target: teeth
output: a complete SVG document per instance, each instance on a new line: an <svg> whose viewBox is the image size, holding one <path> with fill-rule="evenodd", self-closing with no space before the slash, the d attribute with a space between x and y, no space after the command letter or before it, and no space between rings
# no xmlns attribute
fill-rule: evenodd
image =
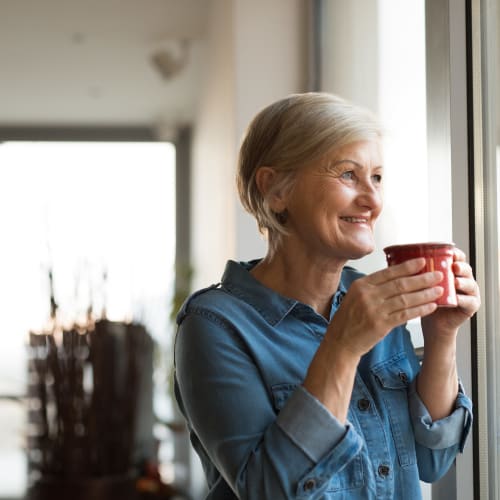
<svg viewBox="0 0 500 500"><path fill-rule="evenodd" d="M341 219L342 219L349 222L365 222L368 220L364 218L348 217L341 217Z"/></svg>

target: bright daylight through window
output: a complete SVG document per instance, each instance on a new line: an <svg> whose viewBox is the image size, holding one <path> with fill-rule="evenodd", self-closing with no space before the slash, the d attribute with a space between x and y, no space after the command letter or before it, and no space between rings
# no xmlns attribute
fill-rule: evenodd
<svg viewBox="0 0 500 500"><path fill-rule="evenodd" d="M168 370L171 336L170 307L173 292L175 239L175 147L169 143L60 143L8 142L0 145L0 231L3 240L0 249L0 308L3 316L0 343L0 497L22 496L27 483L29 454L26 446L29 427L27 420L28 350L29 333L38 334L54 327L54 319L62 329L104 317L112 321L140 321L164 355L155 357L155 377L160 382L154 402L156 414L163 419L171 418L170 402L167 398ZM50 284L49 273L52 277L56 316L51 323Z"/></svg>

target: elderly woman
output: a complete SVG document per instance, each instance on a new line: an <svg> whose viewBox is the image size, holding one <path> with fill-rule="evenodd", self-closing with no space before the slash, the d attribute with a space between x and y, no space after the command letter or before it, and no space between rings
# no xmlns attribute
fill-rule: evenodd
<svg viewBox="0 0 500 500"><path fill-rule="evenodd" d="M458 452L462 451L471 423L471 403L458 382L455 358L457 329L477 311L480 303L478 288L463 252L456 250L453 268L458 296L457 308L437 308L435 301L442 293L440 271L417 274L426 262L418 258L365 276L345 264L350 260L361 258L374 250L374 225L382 209L383 164L380 127L370 113L334 96L322 93L293 94L263 109L250 124L239 157L238 185L241 201L268 237L269 249L264 259L247 262L228 262L220 283L191 295L179 312L175 354L177 400L187 421L193 446L201 459L209 486L208 499L421 499L419 480L434 482L448 470ZM420 366L404 323L421 316L426 355Z"/></svg>

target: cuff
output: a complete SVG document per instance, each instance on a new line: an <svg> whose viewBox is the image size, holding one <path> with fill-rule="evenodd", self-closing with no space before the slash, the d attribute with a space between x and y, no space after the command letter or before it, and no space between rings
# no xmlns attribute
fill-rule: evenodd
<svg viewBox="0 0 500 500"><path fill-rule="evenodd" d="M290 397L278 416L276 421L279 426L300 449L314 462L318 462L339 443L350 427L343 425L331 414L329 410L303 387L299 386Z"/></svg>
<svg viewBox="0 0 500 500"><path fill-rule="evenodd" d="M462 384L459 381L459 392L455 404L455 410L448 416L437 421L433 421L427 409L416 391L416 380L414 380L410 386L409 395L409 402L410 412L414 429L415 439L419 444L430 449L444 449L458 444L461 453L463 451L472 423L472 402L465 394Z"/></svg>

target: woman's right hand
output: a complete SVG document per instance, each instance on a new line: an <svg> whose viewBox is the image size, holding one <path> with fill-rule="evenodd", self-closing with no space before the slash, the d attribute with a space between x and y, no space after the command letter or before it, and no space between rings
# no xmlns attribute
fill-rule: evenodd
<svg viewBox="0 0 500 500"><path fill-rule="evenodd" d="M355 356L360 357L371 349L395 327L417 317L423 317L435 311L437 307L434 301L443 293L443 288L438 286L444 275L439 271L417 274L425 265L425 258L417 258L384 269L359 279L352 283L341 304L330 323L325 340L335 343L337 349L345 350Z"/></svg>

